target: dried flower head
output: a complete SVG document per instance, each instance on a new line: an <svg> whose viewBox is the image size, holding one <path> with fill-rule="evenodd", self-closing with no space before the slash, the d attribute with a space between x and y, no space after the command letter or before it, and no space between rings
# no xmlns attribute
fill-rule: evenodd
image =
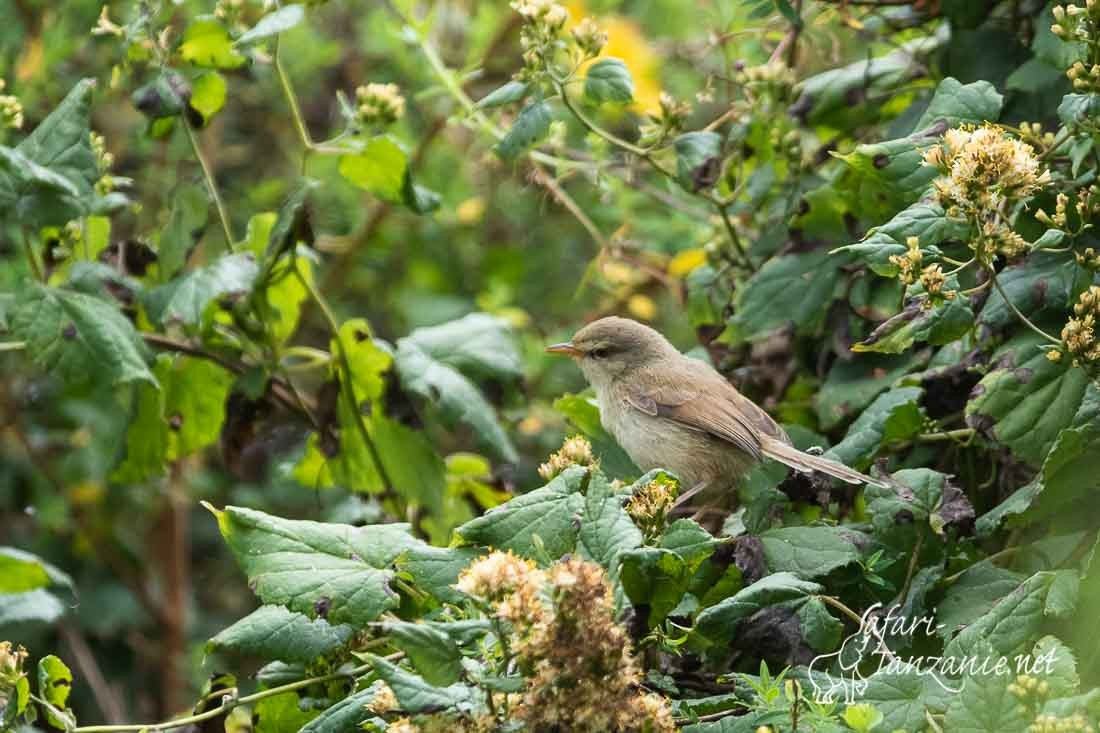
<svg viewBox="0 0 1100 733"><path fill-rule="evenodd" d="M25 674L23 666L29 655L26 649L21 646L14 648L10 641L0 641L0 700L4 699L2 693L13 688Z"/></svg>
<svg viewBox="0 0 1100 733"><path fill-rule="evenodd" d="M561 473L567 468L574 465L595 466L597 462L592 451L591 444L584 438L580 436L574 436L567 439L560 450L551 455L547 462L540 465L538 473L544 480L549 481Z"/></svg>
<svg viewBox="0 0 1100 733"><path fill-rule="evenodd" d="M456 588L469 595L489 601L498 600L505 595L513 592L521 586L532 582L531 575L539 572L532 561L518 557L510 551L505 552L495 551L471 564L460 575Z"/></svg>
<svg viewBox="0 0 1100 733"><path fill-rule="evenodd" d="M1073 309L1074 313L1067 321L1061 332L1062 350L1072 357L1072 366L1100 364L1100 342L1096 337L1096 327L1100 317L1100 286L1093 285L1080 295ZM1060 355L1053 360L1061 359Z"/></svg>
<svg viewBox="0 0 1100 733"><path fill-rule="evenodd" d="M571 34L584 56L589 58L598 56L608 42L608 35L597 23L592 17L585 17L572 29Z"/></svg>
<svg viewBox="0 0 1100 733"><path fill-rule="evenodd" d="M396 84L385 83L370 83L356 89L357 117L365 125L388 125L394 123L404 115L405 107L405 100Z"/></svg>
<svg viewBox="0 0 1100 733"><path fill-rule="evenodd" d="M374 696L366 706L369 711L377 715L381 715L394 710L398 710L400 706L392 689L384 682L379 684Z"/></svg>
<svg viewBox="0 0 1100 733"><path fill-rule="evenodd" d="M554 0L514 0L509 5L523 17L526 22L556 31L561 29L568 20L569 15L565 7Z"/></svg>

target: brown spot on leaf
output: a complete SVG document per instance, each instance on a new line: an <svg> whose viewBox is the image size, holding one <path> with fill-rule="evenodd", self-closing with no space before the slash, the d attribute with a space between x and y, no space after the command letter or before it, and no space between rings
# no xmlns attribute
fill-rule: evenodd
<svg viewBox="0 0 1100 733"><path fill-rule="evenodd" d="M70 323L63 327L62 332L62 336L67 340L72 340L76 339L77 335L77 330L74 324Z"/></svg>
<svg viewBox="0 0 1100 733"><path fill-rule="evenodd" d="M880 169L884 168L889 164L890 160L888 155L884 153L879 153L873 157L872 161L873 165L876 169Z"/></svg>

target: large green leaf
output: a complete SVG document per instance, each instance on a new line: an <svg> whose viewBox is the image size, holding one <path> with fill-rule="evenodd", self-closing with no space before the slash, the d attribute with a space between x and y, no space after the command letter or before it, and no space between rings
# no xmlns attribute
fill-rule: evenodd
<svg viewBox="0 0 1100 733"><path fill-rule="evenodd" d="M789 573L801 578L810 579L824 576L836 569L857 561L860 555L856 547L845 536L844 532L837 527L789 527L768 530L759 536L769 571Z"/></svg>
<svg viewBox="0 0 1100 733"><path fill-rule="evenodd" d="M652 628L660 624L679 603L689 585L693 570L677 552L663 548L642 547L622 553L621 558L622 564L618 575L626 595L636 609L645 607L648 626Z"/></svg>
<svg viewBox="0 0 1100 733"><path fill-rule="evenodd" d="M1039 347L1040 341L1029 332L1011 340L994 353L991 362L997 366L985 376L974 389L966 406L966 418L968 424L1011 448L1018 458L1039 467L1062 429L1070 425L1081 405L1090 380L1083 370L1072 367L1065 358L1059 363L1050 362Z"/></svg>
<svg viewBox="0 0 1100 733"><path fill-rule="evenodd" d="M631 102L634 94L634 83L629 70L622 60L615 58L603 58L594 63L588 68L585 79L584 90L585 96L590 100L596 103L605 103L625 104Z"/></svg>
<svg viewBox="0 0 1100 733"><path fill-rule="evenodd" d="M462 571L486 552L480 548L467 547L453 548L445 548L422 545L411 548L397 560L397 567L403 573L407 573L418 588L427 592L442 602L461 604L465 598L463 594L454 588Z"/></svg>
<svg viewBox="0 0 1100 733"><path fill-rule="evenodd" d="M191 271L185 275L147 292L145 302L151 318L162 324L180 323L190 327L202 322L207 307L225 297L243 297L249 293L258 274L258 268L255 257L250 253L224 255L211 264Z"/></svg>
<svg viewBox="0 0 1100 733"><path fill-rule="evenodd" d="M997 566L987 560L975 564L968 568L948 587L941 602L937 608L937 619L940 625L938 632L947 639L989 612L996 603L1013 591L1026 579L1020 574Z"/></svg>
<svg viewBox="0 0 1100 733"><path fill-rule="evenodd" d="M904 355L861 355L856 358L837 360L830 370L822 387L814 397L814 405L823 429L831 429L847 418L858 414L881 393L893 385L900 377L924 364L928 358L929 354L917 352Z"/></svg>
<svg viewBox="0 0 1100 733"><path fill-rule="evenodd" d="M822 585L801 579L788 571L769 575L744 588L734 595L704 610L696 619L696 630L712 642L722 642L733 638L739 621L768 606L799 599L822 592Z"/></svg>
<svg viewBox="0 0 1100 733"><path fill-rule="evenodd" d="M458 681L463 671L461 663L462 656L456 643L448 634L436 627L425 623L395 622L387 622L382 629L392 640L395 645L406 653L414 668L428 683L437 687L445 687Z"/></svg>
<svg viewBox="0 0 1100 733"><path fill-rule="evenodd" d="M1021 652L1035 640L1043 623L1047 594L1055 578L1055 573L1041 572L1033 575L1008 594L996 602L989 611L962 629L945 647L944 655L960 658L978 653L988 646L995 654L1011 656Z"/></svg>
<svg viewBox="0 0 1100 733"><path fill-rule="evenodd" d="M0 594L20 593L54 585L62 585L72 588L72 580L68 575L36 555L11 547L0 546Z"/></svg>
<svg viewBox="0 0 1100 733"><path fill-rule="evenodd" d="M395 664L375 655L369 655L369 660L378 676L386 682L393 691L402 711L408 713L433 712L463 708L480 707L482 698L480 692L475 688L462 684L455 684L445 687L434 686L422 677L407 671Z"/></svg>
<svg viewBox="0 0 1100 733"><path fill-rule="evenodd" d="M523 377L523 363L512 328L505 319L485 313L472 313L462 317L436 326L416 328L406 338L435 359L471 376L514 379Z"/></svg>
<svg viewBox="0 0 1100 733"><path fill-rule="evenodd" d="M616 492L603 474L597 471L591 478L586 492L577 543L577 552L581 557L598 562L614 575L617 571L617 560L623 552L641 546L643 538L641 533L623 507L623 502L630 496L625 492Z"/></svg>
<svg viewBox="0 0 1100 733"><path fill-rule="evenodd" d="M224 651L271 660L280 660L290 662L309 662L346 644L354 636L354 629L347 625L333 626L323 619L313 619L278 605L265 605L241 619L209 640L206 646L207 651Z"/></svg>
<svg viewBox="0 0 1100 733"><path fill-rule="evenodd" d="M358 628L379 617L384 611L397 605L399 596L388 586L393 576L392 563L404 551L418 545L406 524L373 525L358 527L342 524L284 519L246 508L229 506L220 511L209 507L216 517L223 537L249 580L249 585L265 603L280 604L311 617L320 616L335 624L348 623Z"/></svg>
<svg viewBox="0 0 1100 733"><path fill-rule="evenodd" d="M157 264L162 280L168 280L175 276L185 265L193 249L202 235L208 219L209 202L207 192L198 185L184 184L174 192L172 207L168 222L161 234L157 250Z"/></svg>
<svg viewBox="0 0 1100 733"><path fill-rule="evenodd" d="M20 593L8 593L0 594L0 627L9 625L13 626L34 623L53 624L65 614L66 606L56 595L43 588L36 589Z"/></svg>
<svg viewBox="0 0 1100 733"><path fill-rule="evenodd" d="M946 527L953 525L961 528L968 527L974 518L974 510L969 500L959 487L951 483L947 475L931 469L920 468L897 471L887 478L884 486L868 485L864 493L873 524L880 535L889 535L896 526L907 527L926 522L935 533L942 535Z"/></svg>
<svg viewBox="0 0 1100 733"><path fill-rule="evenodd" d="M373 686L349 695L327 709L300 729L300 733L345 733L359 729L364 722L374 717L374 713L368 710L367 706L378 694L377 688Z"/></svg>
<svg viewBox="0 0 1100 733"><path fill-rule="evenodd" d="M1015 696L1009 692L1008 685L1013 679L1007 675L979 674L967 678L962 684L960 692L952 696L943 722L944 729L960 733L1004 733L1008 731L1026 731L1029 720L1033 719Z"/></svg>
<svg viewBox="0 0 1100 733"><path fill-rule="evenodd" d="M210 16L200 16L190 22L184 32L183 39L178 51L183 60L201 67L221 69L233 69L238 68L247 62L247 58L239 53L234 47L228 31L217 18Z"/></svg>
<svg viewBox="0 0 1100 733"><path fill-rule="evenodd" d="M252 28L240 35L236 42L237 46L256 42L279 34L293 28L303 20L305 13L304 8L297 4L287 4L262 17Z"/></svg>
<svg viewBox="0 0 1100 733"><path fill-rule="evenodd" d="M923 414L918 404L924 391L918 387L897 387L880 395L866 408L849 428L843 440L830 449L827 455L849 466L862 467L869 465L879 451L885 447L886 442L893 440L907 440L919 432L923 424Z"/></svg>
<svg viewBox="0 0 1100 733"><path fill-rule="evenodd" d="M478 544L502 550L511 550L523 556L539 558L543 549L552 561L574 550L578 534L577 517L583 514L586 499L581 492L589 480L589 468L571 467L541 488L519 496L460 526L455 532L466 543Z"/></svg>
<svg viewBox="0 0 1100 733"><path fill-rule="evenodd" d="M339 171L348 181L385 201L392 202L401 202L408 169L408 155L396 140L388 135L379 135L366 141L358 151L340 156Z"/></svg>
<svg viewBox="0 0 1100 733"><path fill-rule="evenodd" d="M842 268L852 261L850 256L832 256L825 250L816 250L808 253L787 255L769 260L745 285L737 290L733 316L728 323L732 336L738 341L762 339L777 328L793 323L800 334L815 333L823 323L830 304L839 293L842 281L847 277ZM782 308L775 307L778 301L784 303Z"/></svg>
<svg viewBox="0 0 1100 733"><path fill-rule="evenodd" d="M553 115L549 106L545 101L537 100L530 103L522 109L510 128L502 139L495 145L494 150L503 161L512 161L547 135Z"/></svg>
<svg viewBox="0 0 1100 733"><path fill-rule="evenodd" d="M917 237L923 253L932 262L941 254L935 246L947 241L965 239L969 232L969 226L965 221L949 218L938 203L921 201L913 204L899 212L887 223L872 228L861 242L838 248L837 252L851 252L880 276L893 277L899 272L897 266L890 262L890 256L901 255L908 251L907 241L908 237Z"/></svg>
<svg viewBox="0 0 1100 733"><path fill-rule="evenodd" d="M877 326L865 340L852 346L852 352L902 353L907 350L918 340L934 345L943 345L954 341L971 330L974 318L968 299L959 295L932 306L923 294L923 288L913 286L909 289L917 293L915 297L911 297L903 310ZM959 291L957 280L951 275L946 286L950 290Z"/></svg>
<svg viewBox="0 0 1100 733"><path fill-rule="evenodd" d="M914 127L914 131L919 131L941 122L948 127L954 127L964 123L978 123L995 120L999 117L1003 103L1003 97L991 83L983 80L964 85L955 78L947 77L940 82L930 103Z"/></svg>
<svg viewBox="0 0 1100 733"><path fill-rule="evenodd" d="M34 284L25 289L9 316L9 324L13 336L26 342L27 352L38 366L49 373L74 384L86 384L92 381L114 384L137 382L158 383L146 363L146 348L130 321L112 304L86 294Z"/></svg>
<svg viewBox="0 0 1100 733"><path fill-rule="evenodd" d="M1054 316L1058 321L1080 289L1086 285L1090 274L1082 268L1069 266L1064 254L1040 251L1033 253L1020 264L1006 267L996 278L1016 309L1035 320L1041 320L1045 317ZM1019 323L1018 317L1006 303L998 290L994 288L978 316L978 323L986 328L998 331Z"/></svg>
<svg viewBox="0 0 1100 733"><path fill-rule="evenodd" d="M253 729L255 733L297 733L318 715L317 710L302 710L299 697L294 691L263 698L253 706Z"/></svg>
<svg viewBox="0 0 1100 733"><path fill-rule="evenodd" d="M509 437L499 423L494 409L473 383L457 369L437 359L409 337L398 341L395 363L396 371L404 387L436 407L444 419L452 423L461 422L471 427L485 446L492 449L500 458L513 463L519 458Z"/></svg>

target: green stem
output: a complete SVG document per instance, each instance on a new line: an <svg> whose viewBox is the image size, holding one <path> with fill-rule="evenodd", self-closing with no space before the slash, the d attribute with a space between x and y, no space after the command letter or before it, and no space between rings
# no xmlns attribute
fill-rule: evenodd
<svg viewBox="0 0 1100 733"><path fill-rule="evenodd" d="M200 148L197 138L193 129L186 119L181 118L189 142L193 152L200 165L207 187L215 206L226 241L228 251L233 253L235 240L232 233L227 213L216 184L210 167Z"/></svg>
<svg viewBox="0 0 1100 733"><path fill-rule="evenodd" d="M1002 298L1019 320L1034 332L1053 344L1057 345L1061 345L1061 340L1056 338L1045 332L1024 315L1010 299L997 278L996 274L991 267L988 271L992 282L994 286Z"/></svg>
<svg viewBox="0 0 1100 733"><path fill-rule="evenodd" d="M371 670L373 665L365 664L347 671L309 678L264 690L250 695L229 700L218 707L211 710L174 720L151 724L131 724L83 726L74 728L72 733L116 733L124 731L146 731L173 729L213 719L225 714L241 705L248 704L281 694L293 691L316 684L359 675Z"/></svg>
<svg viewBox="0 0 1100 733"><path fill-rule="evenodd" d="M728 236L732 244L737 251L740 258L751 273L757 271L751 259L743 246L735 229L728 211L729 203L722 203L715 199L707 197L716 207L721 217Z"/></svg>
<svg viewBox="0 0 1100 733"><path fill-rule="evenodd" d="M899 606L904 606L910 591L918 560L924 539L924 533L920 530L917 535L916 541L911 553L903 587L899 595L897 602Z"/></svg>
<svg viewBox="0 0 1100 733"><path fill-rule="evenodd" d="M922 434L918 435L916 439L920 442L928 442L951 441L957 440L966 441L974 437L976 431L971 428L963 428L959 429Z"/></svg>
<svg viewBox="0 0 1100 733"><path fill-rule="evenodd" d="M10 342L0 342L0 352L11 351L18 351L26 348L26 342L22 341L14 341Z"/></svg>
<svg viewBox="0 0 1100 733"><path fill-rule="evenodd" d="M982 562L988 562L992 563L997 560L1013 555L1018 552L1021 548L1020 546L1009 546L983 559ZM950 576L943 578L942 583L946 585L950 585L959 579L971 566Z"/></svg>
<svg viewBox="0 0 1100 733"><path fill-rule="evenodd" d="M835 597L823 595L817 595L816 598L826 604L836 609L855 622L862 630L864 625L863 619L844 603ZM897 661L897 659L873 624L866 629L876 638L885 655L892 661Z"/></svg>
<svg viewBox="0 0 1100 733"><path fill-rule="evenodd" d="M281 62L280 49L278 38L274 44L273 57L273 64L292 117L294 124L302 143L307 150L313 150L314 146L307 127L290 80Z"/></svg>
<svg viewBox="0 0 1100 733"><path fill-rule="evenodd" d="M394 485L390 479L381 458L380 453L370 434L360 409L354 391L351 366L335 315L326 301L309 278L305 277L294 262L293 267L296 276L319 308L331 332L337 348L340 369L343 373L339 383L356 417L356 425L382 481L386 494L395 495Z"/></svg>

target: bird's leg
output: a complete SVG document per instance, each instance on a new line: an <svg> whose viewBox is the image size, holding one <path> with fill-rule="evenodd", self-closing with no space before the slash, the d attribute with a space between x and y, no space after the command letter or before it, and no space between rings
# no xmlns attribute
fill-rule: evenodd
<svg viewBox="0 0 1100 733"><path fill-rule="evenodd" d="M702 491L709 485L709 481L701 481L686 492L678 496L678 497L673 504L672 511L681 506L690 499Z"/></svg>

